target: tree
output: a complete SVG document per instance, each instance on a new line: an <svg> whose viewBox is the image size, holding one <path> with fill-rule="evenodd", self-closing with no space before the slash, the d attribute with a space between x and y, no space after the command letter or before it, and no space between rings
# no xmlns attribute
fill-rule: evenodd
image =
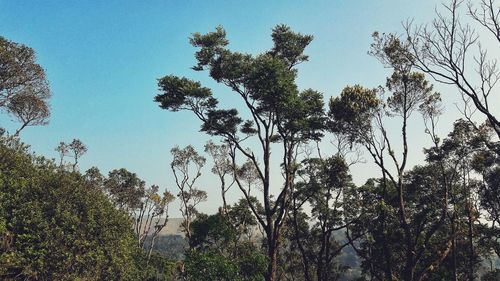
<svg viewBox="0 0 500 281"><path fill-rule="evenodd" d="M472 111L469 107L471 102L476 109L484 115L496 133L500 138L500 122L494 114L495 102L498 98L493 96L498 91L496 87L500 77L500 73L495 59L490 59L492 53L485 49L486 44L482 43L480 33L476 32L472 26L459 16L463 0L453 0L447 5L443 5L448 16L438 11L435 19L427 26L414 26L410 21L405 26L411 53L410 55L416 66L423 72L432 76L436 81L456 86L466 103L463 113L470 120ZM478 3L469 2L467 11L470 17L474 21L490 35L492 35L496 43L500 43L500 25L498 3L494 0L482 0Z"/></svg>
<svg viewBox="0 0 500 281"><path fill-rule="evenodd" d="M230 152L230 147L225 144L217 145L210 140L205 146L205 152L209 154L213 160L214 164L211 171L218 176L221 184L221 195L223 203L223 206L222 206L224 213L227 213L227 206L226 193L233 185L235 181L234 179L231 161L229 156ZM233 177L232 181L228 184L226 181L226 177L228 175Z"/></svg>
<svg viewBox="0 0 500 281"><path fill-rule="evenodd" d="M481 281L491 281L498 280L500 277L500 269L496 269L488 272L484 275L482 276Z"/></svg>
<svg viewBox="0 0 500 281"><path fill-rule="evenodd" d="M380 196L372 198L378 204L373 212L379 213L376 217L378 227L375 231L382 247L380 251L382 260L374 262L369 255L365 255L358 251L370 266L372 275L376 273L372 266L379 267L384 276L376 275L378 279L392 280L399 278L408 281L424 278L425 270L417 272L417 268L422 267L420 256L426 250L427 244L436 233L444 225L444 213L435 225L424 228L417 228L419 221L419 213L412 211L408 196L409 190L405 181L407 167L409 146L408 141L408 120L415 111L422 111L423 115L428 117L430 113L425 110L435 110L437 106L431 106L432 103L439 101L438 94L432 92L432 87L425 79L424 74L413 71L414 64L408 50L408 42L399 40L396 36L374 33L374 42L369 53L375 57L385 65L393 70L392 75L386 79L386 89L392 93L385 101L382 94L385 90L381 87L374 89L366 89L358 85L344 88L340 96L330 100L330 130L335 133L345 135L353 142L363 145L381 171L382 177L380 185L371 183L371 189L381 189ZM389 137L384 120L386 116L398 116L401 121L401 154L397 156L394 141ZM384 234L393 227L399 227L403 254L397 257L399 250L392 249L386 240L392 238ZM435 257L435 261L426 261L424 268L431 268L450 252L446 247ZM392 208L385 208L391 200L396 200ZM395 262L399 259L400 263L404 264L401 269ZM397 224L393 224L392 219L397 219ZM388 162L395 167L390 169Z"/></svg>
<svg viewBox="0 0 500 281"><path fill-rule="evenodd" d="M161 93L154 98L161 108L172 111L189 110L202 122L201 130L212 136L222 138L231 148L231 159L233 168L235 172L241 157L250 163L257 173L262 192L259 200L263 203L264 217L260 216L248 190L236 175L235 181L265 233L267 243L268 267L265 277L267 281L276 280L277 256L280 246L281 229L290 205L296 167L297 145L320 138L324 120L322 94L313 90L299 91L295 83L297 72L295 66L308 60L303 51L312 40L312 36L296 33L286 26L280 25L273 28L272 35L274 45L272 49L257 56L231 51L227 48L228 42L223 27L218 27L215 32L204 34L195 33L190 40L191 45L200 49L195 53L197 64L192 68L197 71L208 70L210 77L232 90L234 94L242 100L248 120L244 120L236 109L221 109L211 90L192 80L171 75L159 79L158 83ZM271 156L271 148L279 147L276 154L282 162L281 168L284 180L282 187L272 189ZM254 139L257 145L251 149L246 147L246 140ZM279 190L278 194L273 197L273 190Z"/></svg>
<svg viewBox="0 0 500 281"><path fill-rule="evenodd" d="M482 219L488 222L488 227L480 229L482 233L481 237L490 248L490 250L500 257L500 245L498 237L500 237L500 183L499 179L500 171L500 159L499 155L500 147L500 143L492 141L493 134L491 126L487 123L480 125L472 124L468 121L468 126L464 126L467 133L469 150L473 152L463 158L470 160L471 169L479 175L480 183L476 194L472 194L477 198L479 212L483 215ZM460 122L465 124L465 121Z"/></svg>
<svg viewBox="0 0 500 281"><path fill-rule="evenodd" d="M68 145L64 142L61 141L60 143L55 149L59 154L59 166L62 167L63 165L64 157L68 155L69 151L69 149Z"/></svg>
<svg viewBox="0 0 500 281"><path fill-rule="evenodd" d="M45 125L48 124L48 119L50 116L50 110L48 106L47 101L39 98L36 94L30 93L17 94L11 98L7 106L7 112L8 112L21 122L21 127L16 130L15 134L16 136L27 126Z"/></svg>
<svg viewBox="0 0 500 281"><path fill-rule="evenodd" d="M68 146L69 150L73 153L74 162L72 166L74 172L75 171L76 171L78 163L79 158L87 152L87 148L85 144L78 139L73 139L73 140Z"/></svg>
<svg viewBox="0 0 500 281"><path fill-rule="evenodd" d="M104 180L104 189L108 194L111 200L114 204L116 208L125 212L131 217L132 217L135 212L142 207L142 200L145 196L146 191L145 188L145 182L138 177L137 174L131 172L123 168L119 169L116 169L109 172L107 179Z"/></svg>
<svg viewBox="0 0 500 281"><path fill-rule="evenodd" d="M48 100L51 95L48 83L45 76L45 72L41 66L36 63L36 59L35 52L30 48L24 45L12 42L0 36L0 108L4 109L22 123L20 128L16 132L16 136L24 128L29 125L43 125L47 124L50 111L48 104Z"/></svg>
<svg viewBox="0 0 500 281"><path fill-rule="evenodd" d="M200 172L205 163L206 159L198 154L190 144L182 150L178 147L174 147L171 151L173 158L171 166L179 192L177 196L181 201L181 206L180 210L183 218L182 226L187 238L191 239L191 223L196 217L198 212L196 206L207 199L206 192L195 187L196 180L201 176ZM194 174L192 171L194 166Z"/></svg>
<svg viewBox="0 0 500 281"><path fill-rule="evenodd" d="M166 225L168 221L168 213L170 204L175 198L170 192L165 191L160 195L158 186L154 185L146 189L145 184L137 175L123 168L110 171L107 179L102 175L97 168L94 167L86 171L85 176L86 180L90 182L105 193L117 209L126 213L129 217L131 222L130 225L134 232L138 247L146 252L145 261L145 267L149 266L151 259L155 259L155 262L161 263L158 257L154 257L153 252L155 244L160 232Z"/></svg>
<svg viewBox="0 0 500 281"><path fill-rule="evenodd" d="M258 225L257 220L252 212L246 199L241 198L238 202L228 207L227 215L234 228L237 230L237 241L253 241L255 238L255 232ZM258 211L262 216L263 211L263 207L259 203L255 197L251 199L257 207Z"/></svg>
<svg viewBox="0 0 500 281"><path fill-rule="evenodd" d="M78 162L81 156L85 154L87 151L87 147L81 140L77 139L73 139L73 141L72 142L68 144L64 142L60 142L60 143L55 149L59 154L59 161L60 159L59 165L64 168L65 164L64 163L64 158L67 156L73 157L74 161L71 165L71 167L72 171L76 172L78 168Z"/></svg>
<svg viewBox="0 0 500 281"><path fill-rule="evenodd" d="M347 165L341 156L337 155L327 159L313 158L304 160L298 173L301 180L297 183L290 214L291 233L290 238L300 254L303 275L306 281L316 280L320 281L338 280L343 270L337 263L335 259L349 243L340 244L334 237L335 232L342 230L352 222L348 222L343 213L346 208L343 204L344 192L353 188ZM311 209L310 217L303 210L303 206L308 203Z"/></svg>
<svg viewBox="0 0 500 281"><path fill-rule="evenodd" d="M147 263L149 263L154 247L157 238L162 229L165 227L168 221L168 213L170 204L175 198L170 192L165 191L161 197L158 193L159 186L154 185L146 191L145 196L142 200L142 203L139 210L135 213L133 218L135 221L134 229L139 239L139 245L147 251ZM144 245L148 236L149 236L149 243L147 247Z"/></svg>

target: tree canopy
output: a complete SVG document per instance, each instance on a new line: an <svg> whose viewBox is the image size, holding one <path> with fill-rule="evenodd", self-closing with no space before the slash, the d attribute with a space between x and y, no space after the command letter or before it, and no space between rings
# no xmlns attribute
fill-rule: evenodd
<svg viewBox="0 0 500 281"><path fill-rule="evenodd" d="M50 109L48 101L51 95L49 85L43 68L36 62L36 58L34 50L24 45L13 42L5 38L0 36L0 109L4 110L20 122L21 126L15 133L16 135L27 126L44 125L48 123L48 119L50 115Z"/></svg>

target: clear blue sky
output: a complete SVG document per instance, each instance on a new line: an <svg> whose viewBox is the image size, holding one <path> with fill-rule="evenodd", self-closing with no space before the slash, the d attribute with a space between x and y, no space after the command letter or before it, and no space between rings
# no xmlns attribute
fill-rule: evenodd
<svg viewBox="0 0 500 281"><path fill-rule="evenodd" d="M112 169L124 167L136 173L150 184L157 184L175 191L169 167L170 158L169 151L172 146L192 144L201 150L208 137L199 132L199 123L189 113L169 113L158 108L152 99L157 93L156 79L168 74L187 76L201 81L206 85L214 88L217 95L228 94L227 90L214 84L205 73L195 73L189 69L194 65L193 49L187 41L192 32L209 32L220 24L226 29L231 49L257 54L271 47L270 32L274 26L281 23L289 25L296 31L314 35L315 39L306 51L311 60L300 67L298 87L318 89L328 97L337 95L345 85L358 83L370 87L384 83L387 72L376 60L366 54L371 42L371 33L377 30L383 32L402 32L401 22L412 17L418 22L428 22L433 16L437 1L428 0L300 1L110 1L18 1L0 0L0 35L16 42L25 44L36 50L39 62L46 70L53 94L51 101L52 114L49 126L25 128L21 138L31 145L34 151L49 157L58 157L54 149L60 141L70 141L74 138L80 138L90 148L81 163L81 171L95 165L105 173ZM213 212L220 204L216 182L209 179L201 186L209 192L209 202L202 206L202 211ZM1 126L12 129L16 125L3 113L0 117ZM363 167L354 169L354 178L365 180L367 174ZM413 164L421 160L421 148L416 148ZM423 139L423 130L420 126L413 139ZM457 110L451 105L446 108L453 113ZM422 140L417 147L424 145Z"/></svg>

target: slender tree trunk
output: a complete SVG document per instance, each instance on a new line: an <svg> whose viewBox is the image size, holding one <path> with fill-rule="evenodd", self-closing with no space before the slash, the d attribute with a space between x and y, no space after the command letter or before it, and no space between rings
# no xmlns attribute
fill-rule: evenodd
<svg viewBox="0 0 500 281"><path fill-rule="evenodd" d="M75 161L72 167L74 173L75 171L76 173L76 168L78 164L78 157L75 153Z"/></svg>
<svg viewBox="0 0 500 281"><path fill-rule="evenodd" d="M451 226L452 246L452 275L453 281L457 281L457 265L456 246L456 231L454 215L453 216L451 220Z"/></svg>
<svg viewBox="0 0 500 281"><path fill-rule="evenodd" d="M317 257L317 280L323 280L324 274L325 263L324 262L324 254L327 247L328 247L327 244L325 232L325 224L323 221L321 229L321 245L320 250Z"/></svg>
<svg viewBox="0 0 500 281"><path fill-rule="evenodd" d="M223 211L224 215L226 215L228 214L227 203L225 194L226 194L225 186L225 182L222 176L221 181L221 195L223 202Z"/></svg>
<svg viewBox="0 0 500 281"><path fill-rule="evenodd" d="M388 280L392 280L392 270L391 253L387 243L385 234L383 233L381 236L382 238L383 254L386 262L384 268L387 281ZM381 213L380 219L382 227L382 232L385 232L386 224L386 213L384 208L382 208ZM383 173L383 196L385 201L387 201L387 180L386 175L384 171L382 171ZM383 160L381 160L381 164L383 165Z"/></svg>
<svg viewBox="0 0 500 281"><path fill-rule="evenodd" d="M295 238L297 245L298 248L301 254L303 268L305 281L312 281L311 277L310 276L310 270L309 261L306 255L304 247L301 240L299 236L299 230L297 218L297 210L295 197L292 202L293 202L293 224L295 232Z"/></svg>
<svg viewBox="0 0 500 281"><path fill-rule="evenodd" d="M474 281L474 253L473 232L473 228L472 205L473 207L471 192L469 187L466 183L467 181L470 182L470 172L464 168L464 181L463 186L467 193L467 208L468 240L468 254L469 258L468 267L468 277L469 281Z"/></svg>
<svg viewBox="0 0 500 281"><path fill-rule="evenodd" d="M17 129L14 135L15 137L19 136L20 132L28 125L28 122L26 122L18 129Z"/></svg>
<svg viewBox="0 0 500 281"><path fill-rule="evenodd" d="M474 281L474 254L473 233L473 222L471 210L471 202L469 202L468 211L468 233L469 253L468 276L470 281Z"/></svg>
<svg viewBox="0 0 500 281"><path fill-rule="evenodd" d="M276 281L277 265L277 242L275 233L276 233L274 221L272 211L272 207L270 203L270 195L269 191L270 187L270 141L269 132L266 132L266 139L264 149L264 180L263 184L264 198L264 207L266 216L267 230L267 244L268 250L268 267L265 278L266 281Z"/></svg>
<svg viewBox="0 0 500 281"><path fill-rule="evenodd" d="M407 281L414 281L415 267L414 257L415 259L414 253L415 253L413 248L409 248L411 249L407 249L405 266L404 273L404 280Z"/></svg>
<svg viewBox="0 0 500 281"><path fill-rule="evenodd" d="M155 242L156 238L157 238L157 234L156 234L152 236L147 256L147 263L145 264L149 265L149 264L151 257Z"/></svg>

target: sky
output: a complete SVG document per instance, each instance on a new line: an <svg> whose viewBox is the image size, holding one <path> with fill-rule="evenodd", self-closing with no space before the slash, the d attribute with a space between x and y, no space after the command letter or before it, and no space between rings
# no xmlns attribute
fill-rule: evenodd
<svg viewBox="0 0 500 281"><path fill-rule="evenodd" d="M188 112L172 113L161 109L152 100L158 92L157 79L170 74L189 77L211 88L224 106L231 106L230 91L210 80L207 73L192 71L195 49L189 45L188 38L195 32L205 33L213 30L219 25L224 27L232 50L254 54L262 53L272 46L270 35L273 27L278 24L288 24L294 31L315 36L306 51L311 60L299 67L298 84L300 89L312 88L324 93L326 99L339 94L346 85L360 84L369 88L384 84L388 71L375 59L367 55L373 31L403 33L402 21L412 19L419 24L430 21L439 2L432 0L287 1L167 1L24 1L0 0L0 35L13 41L27 45L36 51L39 64L45 69L52 90L50 123L46 126L26 128L21 135L22 140L30 145L33 151L51 158L58 158L54 149L60 141L70 142L76 137L88 146L88 152L81 160L80 167L82 171L96 165L103 173L122 167L136 173L150 185L155 184L177 193L170 167L170 149L176 145L183 146L191 144L201 152L208 137L199 131L199 122ZM211 176L208 163L199 187L208 191L209 200L199 207L202 212L213 213L221 204L216 180ZM454 105L457 101L456 89L435 85L443 94L446 107L440 130L444 135L451 129L450 124L460 115ZM418 124L410 133L411 144L410 164L422 163L422 147L431 144ZM356 182L361 183L369 177L379 175L366 164L354 167L352 173ZM5 114L0 114L0 125L10 130L18 126ZM325 153L334 148L325 141ZM180 215L174 206L171 215L175 217ZM232 198L237 199L240 193L233 191Z"/></svg>

